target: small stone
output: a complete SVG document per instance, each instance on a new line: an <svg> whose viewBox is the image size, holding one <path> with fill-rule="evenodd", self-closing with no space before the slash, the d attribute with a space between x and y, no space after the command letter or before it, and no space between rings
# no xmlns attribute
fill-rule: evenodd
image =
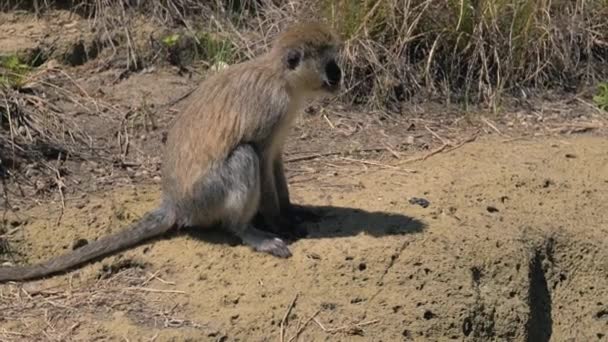
<svg viewBox="0 0 608 342"><path fill-rule="evenodd" d="M353 304L355 304L363 302L365 299L358 297L351 299L350 303Z"/></svg>
<svg viewBox="0 0 608 342"><path fill-rule="evenodd" d="M490 213L495 213L500 211L495 207L491 206L487 206L486 210Z"/></svg>
<svg viewBox="0 0 608 342"><path fill-rule="evenodd" d="M310 252L312 253L308 253L307 256L308 258L316 260L320 260L321 259L320 255L316 254L318 253Z"/></svg>
<svg viewBox="0 0 608 342"><path fill-rule="evenodd" d="M429 320L435 318L436 316L432 311L428 310L426 310L423 315L423 318L427 320Z"/></svg>
<svg viewBox="0 0 608 342"><path fill-rule="evenodd" d="M427 199L423 198L413 197L409 199L409 203L411 204L415 204L419 205L424 208L427 208L430 204L430 203Z"/></svg>
<svg viewBox="0 0 608 342"><path fill-rule="evenodd" d="M75 240L72 244L72 250L75 250L88 244L88 240L82 238Z"/></svg>
<svg viewBox="0 0 608 342"><path fill-rule="evenodd" d="M543 188L548 188L550 186L556 184L550 179L545 179L542 185Z"/></svg>

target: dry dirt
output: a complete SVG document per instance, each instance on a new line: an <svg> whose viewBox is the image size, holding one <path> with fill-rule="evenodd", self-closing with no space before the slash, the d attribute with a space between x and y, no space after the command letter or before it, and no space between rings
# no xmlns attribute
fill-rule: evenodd
<svg viewBox="0 0 608 342"><path fill-rule="evenodd" d="M309 237L292 243L293 259L281 260L255 253L220 233L188 232L147 244L52 280L23 285L26 290L2 307L32 312L16 321L2 314L0 337L39 336L43 331L58 337L64 332L75 340L145 340L156 336L158 340L215 340L224 335L227 340L279 340L280 324L290 302L299 294L285 330L289 338L316 312L315 319L303 329L299 340L393 341L398 340L472 340L587 341L604 339L608 329L608 179L608 142L602 137L579 137L567 139L537 139L502 142L498 139L481 139L452 152L406 165L417 173L393 169L358 172L341 170L326 180L294 184L294 198L298 203L320 207L325 215L319 223L307 224ZM55 223L59 212L57 205L31 210L18 234L22 239L19 248L31 263L62 252L79 238L92 239L120 228L154 206L158 198L157 186L132 186L89 196L90 201L81 208L68 207L58 227ZM117 280L112 290L104 293L108 302L85 297L66 306L53 304L53 297L63 298L100 287L109 265L122 265L121 272L130 270L159 276ZM423 197L431 203L427 208L409 203L410 197ZM3 297L17 292L19 285L2 285ZM179 291L183 293L146 293L145 289ZM124 302L116 301L130 291L136 293ZM322 330L327 329L349 327L336 332Z"/></svg>
<svg viewBox="0 0 608 342"><path fill-rule="evenodd" d="M223 232L189 230L169 235L48 280L0 285L0 341L433 341L608 341L608 141L604 132L563 135L559 133L587 131L600 126L579 123L590 118L560 103L497 117L446 113L431 107L413 107L410 115L395 118L374 114L327 111L302 117L287 148L288 174L294 203L314 207L321 215L320 221L304 223L309 235L290 244L294 256L286 261L253 252ZM79 67L64 67L91 97L116 105L116 110L93 114L65 111L103 148L120 155L116 134L124 128L126 118L112 115L138 112L156 114L156 129L145 130L138 118L129 129L131 149L119 161L65 161L65 209L56 188L33 197L38 206L13 197L19 204L4 214L9 253L0 254L1 262L33 263L70 250L81 239L91 240L121 229L155 206L159 197L158 170L161 142L167 123L179 108L177 101L198 81L170 68L147 70L121 78L113 68L100 70L94 60ZM3 14L0 32L32 30L29 38L8 44L12 37L0 33L0 43L9 51L34 48L40 44L34 35L44 31L35 20ZM448 139L457 146L420 160L441 145L441 139ZM412 203L412 197L428 200L429 206ZM478 139L458 146L476 131Z"/></svg>

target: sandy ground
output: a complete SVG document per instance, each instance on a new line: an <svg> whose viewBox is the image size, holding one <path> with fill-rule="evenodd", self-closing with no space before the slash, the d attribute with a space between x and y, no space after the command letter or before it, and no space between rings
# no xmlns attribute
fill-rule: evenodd
<svg viewBox="0 0 608 342"><path fill-rule="evenodd" d="M181 340L264 341L280 339L282 319L294 298L298 297L283 327L287 341L301 328L300 341L336 340L355 341L442 340L583 341L605 340L608 332L608 172L608 141L604 138L582 136L574 138L518 140L481 139L453 151L395 169L338 172L330 181L293 184L295 202L318 207L325 213L321 222L307 224L309 236L291 244L294 257L284 261L253 252L220 232L187 232L150 243L50 280L25 284L18 296L20 285L2 285L0 291L14 301L4 301L0 317L0 336L7 340L28 339L46 334L77 340ZM80 238L92 239L120 228L156 205L158 187L127 187L89 196L89 202L80 208L68 207L57 227L58 206L29 211L21 227L19 248L31 263L62 252ZM5 314L9 307L30 313L15 321ZM427 208L408 202L410 197L423 197L431 203ZM101 287L106 300L94 298Z"/></svg>

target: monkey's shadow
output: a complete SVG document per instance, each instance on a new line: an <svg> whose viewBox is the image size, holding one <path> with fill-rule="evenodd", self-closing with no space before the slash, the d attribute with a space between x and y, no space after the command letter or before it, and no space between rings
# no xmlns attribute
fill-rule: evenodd
<svg viewBox="0 0 608 342"><path fill-rule="evenodd" d="M303 209L314 214L300 220L291 228L299 231L299 233L288 233L282 236L290 243L302 239L335 238L353 236L364 233L377 237L392 235L402 235L422 232L425 227L424 223L414 218L400 214L384 212L371 212L355 208L328 206L301 206L297 205L296 208ZM183 231L191 237L210 243L227 244L233 246L240 244L240 240L235 236L217 228L203 230L192 227ZM257 228L264 229L264 226L256 225Z"/></svg>

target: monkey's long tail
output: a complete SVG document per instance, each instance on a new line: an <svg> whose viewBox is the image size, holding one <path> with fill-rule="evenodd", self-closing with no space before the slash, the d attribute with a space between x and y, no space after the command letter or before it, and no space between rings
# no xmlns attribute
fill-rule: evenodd
<svg viewBox="0 0 608 342"><path fill-rule="evenodd" d="M83 246L75 250L38 264L32 265L13 267L0 267L0 282L11 281L28 280L56 274L62 272L67 271L88 261L117 252L137 244L153 237L158 236L170 230L176 225L168 218L163 210L157 209L146 214L139 221L134 223L125 229L112 235L103 237L98 240Z"/></svg>

